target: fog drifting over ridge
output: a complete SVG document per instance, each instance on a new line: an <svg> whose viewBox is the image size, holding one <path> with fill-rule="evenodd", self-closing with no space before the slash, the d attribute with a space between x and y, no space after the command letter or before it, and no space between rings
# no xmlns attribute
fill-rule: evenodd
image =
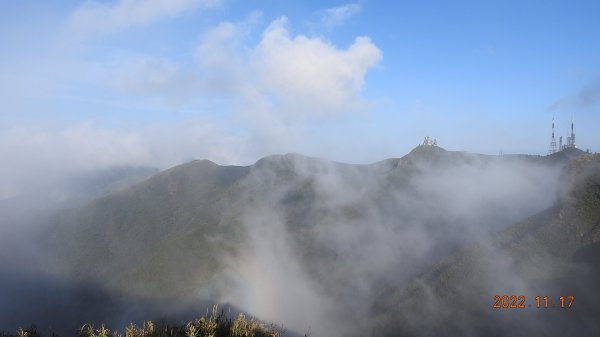
<svg viewBox="0 0 600 337"><path fill-rule="evenodd" d="M292 337L309 331L316 336L457 335L570 334L575 330L600 336L599 316L600 252L600 178L592 171L576 196L563 196L572 182L565 178L567 160L581 154L577 149L544 157L555 116L557 141L574 118L579 147L595 149L600 137L593 125L600 124L600 78L597 73L600 50L596 40L598 4L559 2L541 8L536 4L425 4L420 2L340 3L325 9L322 2L258 2L210 0L93 0L74 2L7 2L0 4L0 102L0 281L0 334L36 323L44 334L72 335L83 323L106 324L113 330L146 320L178 322L195 318L214 303L286 327ZM553 295L577 293L577 311L516 313L490 310L494 294ZM417 145L425 134L437 137L444 148ZM527 153L523 155L490 156L499 153Z"/></svg>
<svg viewBox="0 0 600 337"><path fill-rule="evenodd" d="M262 186L249 195L265 195L259 191L267 191L268 197L247 202L247 211L243 212L242 221L249 240L235 257L227 260L230 265L229 275L236 286L222 290L222 301L230 303L269 321L284 322L293 331L302 333L309 330L321 336L353 336L359 331L370 331L367 322L384 289L405 287L411 279L430 268L436 261L462 245L488 239L503 228L549 207L556 199L559 168L518 160L506 161L467 154L456 162L437 163L418 157L408 164L400 162L399 167L394 167L394 161L368 167L353 166L316 161L293 155L274 158L275 166L292 167L292 177L283 181L271 172L258 169L246 179L249 186ZM303 210L290 210L289 200L305 201L303 196L298 197L299 190L311 196L311 205L297 206ZM415 170L399 184L393 177L404 165ZM293 217L304 216L300 226ZM488 262L502 264L502 258Z"/></svg>
<svg viewBox="0 0 600 337"><path fill-rule="evenodd" d="M43 188L65 176L125 165L146 166L164 169L198 158L207 158L221 164L247 165L269 154L293 151L310 152L325 155L347 140L343 139L328 140L328 150L323 151L323 139L312 139L307 129L316 125L341 122L346 117L355 118L367 113L372 103L361 95L366 75L382 61L382 51L366 36L358 36L346 47L337 46L323 38L293 33L290 21L284 15L264 24L261 11L254 11L239 21L222 21L202 33L194 49L189 51L193 57L189 64L164 57L136 53L113 59L89 60L73 59L71 48L49 47L49 62L63 61L42 71L33 66L19 74L21 82L25 78L36 83L58 78L70 83L81 73L87 74L83 85L104 87L104 92L94 91L92 97L76 97L82 101L98 105L97 95L108 95L112 99L100 100L109 115L121 110L115 119L121 122L98 123L93 117L77 118L73 121L53 123L8 117L9 122L0 131L0 155L7 164L0 169L0 200L12 197L27 189ZM93 36L114 33L132 26L145 25L165 17L179 15L187 9L220 7L221 1L183 1L172 3L131 1L114 4L86 4L71 13L71 21L62 29ZM23 94L17 86L7 88L7 92L15 91L8 101L25 94L29 96L66 95L58 89L39 85L47 91L36 92L37 87L29 88ZM22 101L8 108L15 117L19 113L43 116L45 112L27 109ZM127 115L139 113L140 109L149 109L149 122L131 122ZM259 41L250 40L248 33L262 30ZM81 114L92 108L84 105ZM88 20L102 24L92 26ZM167 116L152 120L163 113ZM68 40L63 43L81 43Z"/></svg>
<svg viewBox="0 0 600 337"><path fill-rule="evenodd" d="M67 287L76 278L107 296L96 305L77 313L78 317L103 317L116 325L153 315L174 315L206 303L224 303L265 320L283 324L290 332L303 333L309 330L320 336L383 333L370 322L386 303L386 293L395 294L457 249L492 238L503 229L549 207L556 201L561 163L534 156L488 156L446 151L436 147L421 146L401 159L391 159L368 165L350 165L293 154L266 157L249 167L223 167L207 161L193 162L175 167L120 193L75 210L83 215L81 230L68 213L59 218L73 224L76 234L64 229L57 232L65 237L52 242L72 241L69 262L50 258L51 251L28 251L28 259L44 267L28 271L34 275L41 272L39 279L62 279ZM143 240L161 240L161 234L145 233L144 226L130 225L141 241L137 243L113 235L116 229L128 224L112 220L123 212L135 225L146 210L137 204L111 211L110 203L127 205L135 199L174 198L187 195L190 184L201 186L209 199L198 199L199 204L184 206L173 214L199 209L218 222L207 228L205 219L192 216L196 220L181 228L157 220L156 224L174 240L182 240L185 232L192 231L208 245L191 247L188 243L173 241L168 251L158 250L178 266L190 266L179 270L185 277L170 280L168 275L151 273L153 279L166 285L165 294L182 289L194 289L168 300L145 286L143 280L134 280L125 274L113 273L109 283L96 284L96 270L85 267L86 261L107 272L114 269L119 259L127 259L128 251L118 247L144 245ZM106 220L106 235L96 244L116 247L114 262L78 257L102 230ZM205 270L192 268L198 262L189 259L193 250L210 252L218 267L206 279ZM145 206L160 218L169 219L171 206L161 202ZM506 270L507 260L491 252L486 259L491 269ZM85 304L84 292L64 296L64 300ZM126 294L132 290L139 294L122 303L110 293ZM222 179L231 184L213 191L210 184ZM514 277L514 282L529 290L528 280ZM47 306L64 301L41 297ZM105 310L111 305L114 311L108 316ZM100 251L91 249L92 257ZM204 280L191 284L190 279ZM72 261L81 268L73 269ZM180 181L180 175L190 181ZM37 254L49 255L41 259Z"/></svg>

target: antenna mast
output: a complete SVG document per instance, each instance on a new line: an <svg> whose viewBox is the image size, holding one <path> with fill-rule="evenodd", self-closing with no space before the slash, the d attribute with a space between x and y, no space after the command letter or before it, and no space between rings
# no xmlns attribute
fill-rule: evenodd
<svg viewBox="0 0 600 337"><path fill-rule="evenodd" d="M574 129L574 118L572 113L572 116L570 132L567 138L567 142L566 147L569 148L576 148L575 136Z"/></svg>
<svg viewBox="0 0 600 337"><path fill-rule="evenodd" d="M557 146L555 138L555 134L554 129L555 129L554 122L554 117L552 120L552 134L549 149L548 153L549 155L554 153L557 152Z"/></svg>
<svg viewBox="0 0 600 337"><path fill-rule="evenodd" d="M576 148L575 136L574 129L574 117L572 113L571 133L571 146L572 148Z"/></svg>

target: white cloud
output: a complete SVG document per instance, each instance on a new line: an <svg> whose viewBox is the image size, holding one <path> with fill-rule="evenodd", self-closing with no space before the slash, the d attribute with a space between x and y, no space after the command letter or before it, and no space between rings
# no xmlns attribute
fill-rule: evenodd
<svg viewBox="0 0 600 337"><path fill-rule="evenodd" d="M244 98L243 105L246 110L259 109L265 113L265 109L271 110L270 117L295 117L329 115L353 111L360 107L362 102L361 93L366 73L382 59L382 52L366 37L357 37L352 45L346 49L342 49L319 37L309 37L302 35L292 36L287 28L288 20L283 17L272 22L263 33L259 42L252 46L244 45L244 35L248 31L233 23L222 23L206 34L198 50L199 63L204 73L218 74L222 84L223 78L228 81L224 89Z"/></svg>
<svg viewBox="0 0 600 337"><path fill-rule="evenodd" d="M326 29L330 30L334 28L342 25L354 16L360 13L362 9L360 4L353 3L326 9L321 11L321 23Z"/></svg>
<svg viewBox="0 0 600 337"><path fill-rule="evenodd" d="M147 102L148 96L169 99L182 93L195 99L194 104L202 100L221 99L227 108L220 110L217 104L211 119L187 120L176 123L137 126L132 129L115 129L99 127L92 122L81 123L58 129L53 128L7 127L0 134L0 156L5 164L0 171L0 200L16 195L22 191L44 189L39 187L79 172L106 168L115 165L147 165L165 168L191 159L208 158L222 164L249 164L263 155L292 151L325 155L321 139L306 137L305 122L331 121L331 116L344 116L365 106L361 95L365 74L381 60L381 51L366 37L358 37L348 48L339 47L321 38L289 33L287 18L276 19L254 42L250 32L260 19L260 13L254 13L242 23L222 23L205 34L197 49L197 69L159 56L132 54L119 54L107 60L71 63L74 68L70 73L86 73L86 80L100 86L110 86L127 94L115 97L119 104ZM131 92L144 98L131 97Z"/></svg>
<svg viewBox="0 0 600 337"><path fill-rule="evenodd" d="M372 43L368 37L358 37L347 50L340 49L320 38L311 38L301 35L291 37L286 27L287 22L286 18L280 18L272 23L265 31L261 41L254 50L252 62L261 86L266 92L274 96L284 104L286 108L300 111L304 114L325 113L339 112L345 110L352 110L360 101L360 94L363 86L366 73L382 59L382 52Z"/></svg>
<svg viewBox="0 0 600 337"><path fill-rule="evenodd" d="M76 35L84 37L92 35L104 35L124 30L132 27L148 25L158 20L175 17L187 11L191 11L200 8L212 8L220 5L221 0L119 0L118 2L109 4L96 2L87 2L83 5L79 7L72 13L67 25L70 31Z"/></svg>
<svg viewBox="0 0 600 337"><path fill-rule="evenodd" d="M64 129L51 131L36 128L20 127L12 128L0 135L0 154L7 164L1 169L6 170L12 167L21 169L25 168L38 169L36 163L43 163L43 167L50 172L64 168L68 172L99 168L104 168L111 165L120 165L138 162L146 162L147 152L141 148L139 136L132 132L123 133L97 128L88 122L72 126Z"/></svg>
<svg viewBox="0 0 600 337"><path fill-rule="evenodd" d="M247 56L245 52L244 41L249 37L250 33L262 16L261 12L254 12L245 20L239 23L226 22L222 22L207 32L203 37L196 51L198 64L201 70L201 76L205 83L202 89L208 92L227 95L238 95L244 90L241 86L245 85L252 79L247 76L251 76L248 70L248 63Z"/></svg>
<svg viewBox="0 0 600 337"><path fill-rule="evenodd" d="M3 161L0 171L0 200L37 190L41 194L46 193L55 188L67 177L84 172L91 172L121 165L142 165L156 167L163 169L194 159L209 158L221 164L250 164L258 155L245 146L243 137L227 133L227 129L218 126L211 122L199 120L180 122L138 128L134 130L117 130L101 127L91 122L82 123L58 129L44 129L28 127L12 127L0 133L0 157Z"/></svg>
<svg viewBox="0 0 600 337"><path fill-rule="evenodd" d="M0 199L19 196L37 190L41 194L48 193L66 177L83 171L98 170L114 165L147 162L148 153L141 145L139 137L134 133L118 133L113 131L94 128L89 122L60 130L49 131L26 127L17 127L9 129L0 135L0 155L4 164L0 169Z"/></svg>
<svg viewBox="0 0 600 337"><path fill-rule="evenodd" d="M181 103L189 100L196 83L191 73L183 70L180 65L168 59L161 57L156 57L145 55L137 55L129 58L122 58L113 61L106 65L108 69L108 81L117 89L124 92L154 98L158 98L171 103Z"/></svg>
<svg viewBox="0 0 600 337"><path fill-rule="evenodd" d="M197 49L197 58L203 83L202 88L204 92L210 91L213 95L231 100L236 122L249 132L249 140L261 153L304 152L312 142L307 140L305 127L307 122L339 119L365 109L369 103L361 96L366 73L378 64L382 58L382 52L366 37L358 37L348 48L341 48L320 37L309 37L301 34L293 35L288 28L288 20L284 17L275 20L263 31L257 42L252 41L250 31L257 23L252 17L240 23L223 22L206 33Z"/></svg>
<svg viewBox="0 0 600 337"><path fill-rule="evenodd" d="M251 33L262 19L262 12L258 11L254 11L244 20L238 23L226 22L222 22L207 32L204 36L197 50L198 60L204 70L212 68L220 72L230 68L232 59L238 58L235 63L240 63L243 56L239 50L245 40L249 37Z"/></svg>

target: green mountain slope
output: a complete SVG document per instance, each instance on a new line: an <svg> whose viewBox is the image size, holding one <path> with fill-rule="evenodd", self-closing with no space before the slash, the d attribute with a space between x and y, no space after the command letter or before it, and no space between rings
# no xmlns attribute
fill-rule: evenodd
<svg viewBox="0 0 600 337"><path fill-rule="evenodd" d="M67 272L80 279L102 279L105 287L119 289L135 295L150 293L171 296L174 292L185 293L189 288L174 289L171 285L191 284L200 281L192 277L212 274L215 268L214 247L210 240L211 235L227 235L233 223L221 223L225 215L222 199L227 197L228 190L242 177L248 174L248 167L221 167L209 161L196 161L163 172L142 183L130 188L100 199L84 207L59 214L54 220L56 224L48 239L55 250L63 268L59 273ZM185 270L206 270L203 274L190 273Z"/></svg>

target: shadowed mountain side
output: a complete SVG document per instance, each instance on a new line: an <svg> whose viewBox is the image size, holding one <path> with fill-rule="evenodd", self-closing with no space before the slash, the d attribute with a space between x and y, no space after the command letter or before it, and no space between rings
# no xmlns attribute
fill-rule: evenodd
<svg viewBox="0 0 600 337"><path fill-rule="evenodd" d="M130 323L141 325L145 320L152 320L156 322L178 322L187 321L205 313L214 303L197 302L192 305L183 305L177 302L167 301L153 301L134 297L124 293L117 293L108 291L98 284L82 283L76 285L72 283L50 278L43 278L38 275L29 275L21 273L10 273L4 275L0 281L0 297L3 301L0 307L0 332L15 332L19 327L26 328L34 324L42 335L50 337L53 333L62 336L74 336L79 328L85 323L92 324L98 328L102 323L123 332ZM235 316L240 311L232 307L227 307L231 316Z"/></svg>
<svg viewBox="0 0 600 337"><path fill-rule="evenodd" d="M600 239L600 155L580 157L570 162L562 174L558 201L554 206L520 223L509 228L490 239L456 253L437 264L428 272L417 278L409 285L398 290L390 289L380 293L379 300L374 307L377 317L372 323L374 334L394 336L399 334L410 335L509 335L544 335L548 336L571 335L598 335L600 328L597 318L600 313L600 290L598 286L600 271L598 243ZM526 309L492 309L495 295L526 295ZM549 296L551 308L536 308L535 296ZM574 305L569 309L560 308L560 296L575 296Z"/></svg>
<svg viewBox="0 0 600 337"><path fill-rule="evenodd" d="M151 335L147 329L144 333L131 331L131 326L147 327L150 321L156 329L167 328L175 336L190 336L185 329L191 322L206 327L201 319L211 320L218 324L227 326L237 319L243 318L246 322L237 322L238 326L226 331L220 329L216 336L239 336L243 333L254 336L282 336L283 327L272 322L257 321L252 315L228 304L216 305L212 303L199 301L185 306L176 301L160 301L137 298L121 293L108 292L99 284L83 284L75 285L52 279L16 273L12 273L0 280L0 297L3 301L0 311L0 336L22 337L22 333L17 332L19 328L27 329L32 327L34 331L27 336L98 336L96 329L104 326L110 329L110 334L105 336L164 336L161 330ZM288 337L297 337L301 335L290 331L284 335ZM85 333L79 331L87 326L96 328ZM3 303L18 303L18 306L8 306ZM185 331L172 330L178 325Z"/></svg>
<svg viewBox="0 0 600 337"><path fill-rule="evenodd" d="M232 230L231 223L223 223L228 205L220 202L226 195L233 184L248 173L248 167L221 167L209 161L195 161L163 172L140 184L107 197L102 198L86 206L58 214L53 220L55 225L44 240L52 245L51 251L58 252L57 260L49 264L60 268L54 269L58 274L71 273L73 278L82 280L103 278L108 289L123 288L132 294L146 295L173 296L174 292L184 294L190 291L190 286L202 281L201 277L211 275L217 267L216 262L215 243L211 240L211 236L225 236ZM201 275L191 274L192 269L206 271ZM174 288L173 284L189 286Z"/></svg>
<svg viewBox="0 0 600 337"><path fill-rule="evenodd" d="M74 205L82 205L96 199L116 192L141 182L160 172L157 168L129 166L116 166L101 171L78 175L69 180L65 189L71 192L67 200L63 201L63 207Z"/></svg>

